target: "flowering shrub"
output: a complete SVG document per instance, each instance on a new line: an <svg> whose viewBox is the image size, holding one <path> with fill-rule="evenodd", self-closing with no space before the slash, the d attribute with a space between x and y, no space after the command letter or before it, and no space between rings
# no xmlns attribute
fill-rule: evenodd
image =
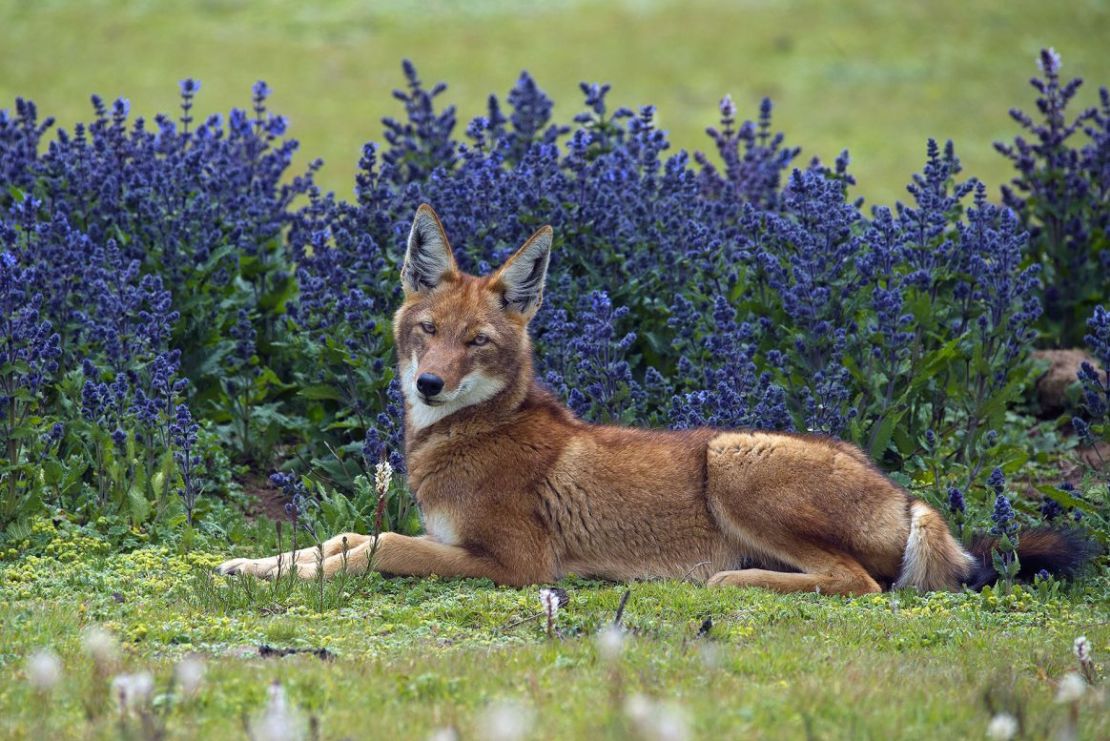
<svg viewBox="0 0 1110 741"><path fill-rule="evenodd" d="M1085 340L1089 350L1098 363L1098 367L1089 362L1082 363L1078 376L1082 386L1082 413L1073 418L1073 424L1081 439L1090 446L1097 465L1096 472L1101 474L1108 494L1110 494L1110 456L1105 452L1110 449L1105 444L1110 443L1110 311L1098 304L1087 323L1088 331Z"/></svg>
<svg viewBox="0 0 1110 741"><path fill-rule="evenodd" d="M850 197L849 156L793 167L800 152L773 130L771 102L763 101L756 121L740 122L731 98L721 100L719 126L707 130L717 155L674 153L651 108L611 110L606 85L582 84L583 110L569 126L551 122L553 103L527 73L457 136L455 110L437 107L443 84L428 88L406 61L402 119L386 121L386 143L365 145L352 203L321 192L312 183L315 162L300 176L287 175L296 142L283 139L286 123L266 109L267 85L254 86L251 110L195 119L198 82L182 81L180 117L130 121L127 101L94 102L95 120L40 146L48 125L26 101L0 118L0 303L7 311L0 341L0 428L5 434L3 524L45 502L88 516L102 510L126 514L133 525L168 516L190 523L206 505L202 492L226 489L228 463L277 473L295 519L331 529L416 527L400 476L380 489L371 483L383 461L404 474L402 408L389 317L400 301L399 261L414 210L422 201L436 205L464 270L484 273L502 262L534 228L549 222L557 234L543 309L533 321L540 378L587 420L679 427L702 425L811 431L853 439L884 465L914 479L962 525L984 521L996 499L982 473L999 466L1012 475L1025 459L997 434L1030 376L1028 358L1041 315L1041 266L1029 247L1027 227L1044 248L1034 199L991 205L980 182L962 179L953 146L928 142L925 165L908 186L909 203L869 211ZM1090 184L1105 160L1093 144L1078 160ZM1081 117L1097 142L1110 111ZM1044 89L1062 106L1071 94L1051 80ZM1036 165L1025 180L1040 188Z"/></svg>
<svg viewBox="0 0 1110 741"><path fill-rule="evenodd" d="M1029 137L1017 136L1012 144L996 143L996 149L1013 162L1018 173L1010 188L1003 188L1003 202L1015 210L1031 233L1033 257L1045 266L1045 316L1041 326L1047 343L1069 348L1082 342L1084 321L1095 304L1105 300L1106 275L1110 270L1110 89L1100 88L1100 107L1083 110L1069 121L1067 108L1083 81L1078 78L1065 82L1060 78L1061 58L1052 48L1041 51L1037 64L1043 76L1029 81L1038 94L1036 118L1016 108L1009 113ZM1085 137L1082 146L1075 141Z"/></svg>
<svg viewBox="0 0 1110 741"><path fill-rule="evenodd" d="M328 343L317 339L312 357L324 358L345 342L325 375L327 389L311 391L338 400L337 415L348 415L367 399L382 398L389 345L386 324L398 296L394 278L400 244L416 204L435 203L464 268L484 272L504 259L532 227L552 222L558 238L542 310L534 322L541 376L579 413L594 420L689 426L700 424L812 430L851 437L876 455L913 456L929 428L955 440L964 459L1020 391L1038 303L1037 267L1023 268L1025 233L1007 210L988 203L981 185L953 182L960 166L952 150L931 145L926 169L909 188L915 205L878 210L868 219L848 196L847 156L828 169L819 163L785 174L796 153L770 132L770 105L764 103L758 124L735 125L735 106L723 100L721 128L710 131L725 167L721 172L701 156L696 170L683 151L665 158L670 143L654 126L653 109L608 111L605 86L583 85L586 108L570 130L549 123L550 101L526 74L508 95L509 117L497 100L466 128L467 143L450 139L454 116L433 109L440 86L425 92L411 66L406 67L410 90L400 93L411 121L392 124L386 152L367 145L355 205L317 196L293 231L303 289L296 315L313 328L329 327ZM411 164L447 143L452 153L431 169ZM378 363L360 384L354 381L359 363Z"/></svg>
<svg viewBox="0 0 1110 741"><path fill-rule="evenodd" d="M94 96L95 121L58 135L44 151L39 141L49 123L38 124L35 106L19 100L15 118L0 116L0 160L4 177L0 209L0 252L3 256L2 301L13 308L2 337L14 364L1 363L8 451L0 466L9 489L0 516L0 526L43 499L69 510L127 512L133 525L182 507L190 523L206 468L197 437L213 433L199 428L184 399L219 433L224 422L238 423L239 453L249 452L250 406L261 400L277 376L254 369L255 343L272 342L274 319L294 288L281 235L292 200L308 188L309 176L282 182L296 143L276 143L286 127L283 119L265 112L266 85L254 87L253 115L233 109L226 124L216 115L197 125L191 114L199 83L187 79L181 84L182 114L178 122L159 115L152 132L141 118L129 123L129 104L123 98L108 106Z"/></svg>

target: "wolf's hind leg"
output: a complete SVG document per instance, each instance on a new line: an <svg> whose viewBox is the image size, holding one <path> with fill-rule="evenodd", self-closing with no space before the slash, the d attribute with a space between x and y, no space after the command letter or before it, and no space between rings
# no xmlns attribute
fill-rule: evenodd
<svg viewBox="0 0 1110 741"><path fill-rule="evenodd" d="M223 563L215 569L216 573L224 575L246 574L264 578L272 578L278 575L279 567L282 574L295 563L299 565L314 566L320 558L320 548L314 546L259 559L233 559ZM345 533L329 539L321 544L325 560L334 557L341 557L345 548L349 552L371 540L371 536L349 533Z"/></svg>
<svg viewBox="0 0 1110 741"><path fill-rule="evenodd" d="M908 535L910 498L869 464L859 450L839 441L755 432L723 433L712 439L707 448L707 497L709 509L723 533L735 543L738 556L753 556L758 560L789 567L800 573L783 573L759 569L722 572L711 577L709 585L757 586L781 592L816 591L844 595L880 592L879 580L894 580L900 571Z"/></svg>
<svg viewBox="0 0 1110 741"><path fill-rule="evenodd" d="M729 586L740 587L758 587L783 593L806 592L850 596L882 591L879 584L854 560L844 556L834 556L830 554L818 570L804 573L787 573L754 568L731 571L721 571L711 577L706 584L711 587Z"/></svg>

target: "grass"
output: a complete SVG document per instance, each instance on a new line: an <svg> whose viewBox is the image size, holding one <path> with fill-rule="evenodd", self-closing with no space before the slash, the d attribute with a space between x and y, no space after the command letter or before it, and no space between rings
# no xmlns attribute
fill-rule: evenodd
<svg viewBox="0 0 1110 741"><path fill-rule="evenodd" d="M1050 583L1008 594L887 594L851 599L705 588L678 582L634 583L624 620L629 636L617 661L601 656L595 635L612 620L625 586L565 579L571 602L557 617L558 637L547 638L536 589L500 589L487 582L357 577L326 583L214 578L209 568L231 554L212 541L188 555L151 545L114 555L105 540L38 521L27 544L0 555L0 738L102 738L145 735L115 710L105 684L116 673L150 670L156 678L155 721L176 738L239 737L266 704L270 681L280 680L291 703L326 739L375 735L421 738L448 727L478 739L491 704L507 699L532 710L532 738L642 736L624 708L637 695L678 708L696 737L797 738L982 737L993 707L1021 716L1027 737L1051 737L1064 727L1071 709L1054 703L1057 680L1074 667L1073 640L1086 634L1100 663L1110 644L1110 578L1106 571L1071 588ZM265 77L275 88L274 108L289 115L306 153L325 157L324 185L348 194L361 143L381 137L380 116L397 113L388 91L399 83L399 59L413 57L427 80L447 79L462 121L481 112L486 94L506 91L526 66L557 101L556 117L565 122L576 112L578 80L610 80L615 104L655 103L677 147L701 148L721 94L731 92L750 116L763 94L777 100L776 122L805 153L831 159L843 146L852 150L863 196L891 201L922 160L925 137L954 138L968 170L995 187L1011 174L989 144L1014 132L1005 110L1031 104L1027 80L1037 48L1053 44L1064 56L1066 72L1110 84L1110 60L1098 39L1110 36L1110 8L1103 2L974 4L945 0L910 6L860 0L757 2L652 0L606 4L568 1L525 5L496 0L465 3L331 2L323 8L282 0L264 4L217 0L175 4L46 0L0 5L0 38L9 58L0 85L0 107L16 95L30 96L65 126L89 116L88 94L127 95L142 115L175 108L177 80L190 75L202 79L201 112L246 104L251 82ZM1110 738L1105 671L1078 707L1081 738ZM26 660L42 646L59 653L65 675L52 694L37 693L27 683ZM82 648L82 634L101 625L122 642L114 665L97 670ZM204 656L208 675L198 694L183 698L170 685L175 665L191 653ZM259 656L263 643L282 649L328 649L333 662L303 652L281 659ZM707 617L714 622L708 638L697 637Z"/></svg>
<svg viewBox="0 0 1110 741"><path fill-rule="evenodd" d="M342 0L321 4L214 0L192 3L31 1L0 3L0 42L8 57L0 84L0 108L19 95L31 97L65 125L90 117L89 93L130 97L138 114L176 110L177 80L193 75L203 81L198 111L207 112L248 105L250 84L263 77L276 89L273 106L290 117L305 154L324 157L323 184L347 196L362 143L381 139L380 117L399 113L390 91L400 83L399 59L412 57L426 80L450 82L446 100L458 105L462 123L483 112L489 93L505 94L522 68L528 68L556 101L556 118L566 122L580 108L579 80L612 82L614 105L655 104L677 147L700 149L709 144L703 129L715 123L717 101L731 92L746 116L753 116L762 95L776 100L776 121L807 159L815 154L830 162L844 147L852 153L861 196L882 203L905 197L904 185L924 160L924 140L953 138L968 172L984 179L993 191L1011 176L1008 164L992 150L992 142L1016 133L1006 113L1013 106L1033 108L1028 83L1037 49L1051 44L1063 54L1065 73L1088 79L1079 102L1093 102L1098 84L1110 84L1110 58L1099 39L1110 38L1110 5L1092 0L1064 3L1015 0L1002 4L942 0L912 4L857 0L785 0L781 2L694 0L517 3L504 0L411 3Z"/></svg>
<svg viewBox="0 0 1110 741"><path fill-rule="evenodd" d="M0 562L0 635L0 735L6 738L139 736L135 721L123 726L82 648L82 632L101 625L122 641L120 662L102 675L147 670L156 676L155 715L174 738L233 737L265 707L268 684L277 679L303 718L312 718L322 739L387 734L420 739L445 726L477 739L491 702L513 701L535 714L530 738L623 737L639 733L623 708L634 694L677 707L696 737L936 738L981 736L990 718L983 697L1022 718L1030 737L1051 735L1064 725L1069 709L1054 703L1055 680L1076 667L1071 644L1081 634L1091 639L1097 663L1110 641L1105 575L1065 590L1053 583L1005 594L886 594L850 599L806 595L780 596L756 590L711 590L680 582L634 583L623 621L629 632L622 655L612 663L599 654L596 632L613 620L624 586L570 578L563 582L571 601L557 616L558 637L548 640L539 612L538 590L498 588L487 582L352 577L326 583L214 578L207 570L227 554L177 554L156 546L114 556L99 554L86 538L58 533L39 554ZM41 646L51 646L63 658L64 678L51 697L36 693L25 682L26 657ZM208 676L195 697L176 697L169 685L175 663L190 653L204 655ZM1104 688L1088 694L1079 707L1081 738L1105 738L1110 731ZM278 659L258 656L261 643L280 648L326 648L337 656L332 662L304 653ZM714 621L708 638L696 637L706 616ZM40 521L37 536L51 536L52 525Z"/></svg>

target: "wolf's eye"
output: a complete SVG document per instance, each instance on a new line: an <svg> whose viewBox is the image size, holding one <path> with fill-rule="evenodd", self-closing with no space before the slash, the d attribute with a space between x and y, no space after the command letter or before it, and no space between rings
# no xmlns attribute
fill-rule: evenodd
<svg viewBox="0 0 1110 741"><path fill-rule="evenodd" d="M469 344L476 346L483 346L489 343L489 336L482 334L477 334Z"/></svg>
<svg viewBox="0 0 1110 741"><path fill-rule="evenodd" d="M436 329L435 325L429 322L421 322L420 325L421 329L426 333L430 335L434 335L436 333Z"/></svg>

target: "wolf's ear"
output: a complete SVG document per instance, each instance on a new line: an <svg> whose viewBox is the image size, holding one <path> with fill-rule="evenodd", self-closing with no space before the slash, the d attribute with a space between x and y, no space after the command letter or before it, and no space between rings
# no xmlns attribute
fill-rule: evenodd
<svg viewBox="0 0 1110 741"><path fill-rule="evenodd" d="M506 310L516 312L522 315L529 321L541 305L544 283L549 261L553 238L553 229L549 226L543 226L496 272L493 283L496 289L502 291L502 302Z"/></svg>
<svg viewBox="0 0 1110 741"><path fill-rule="evenodd" d="M401 275L405 294L411 294L434 289L445 279L457 274L458 270L451 248L440 220L432 208L424 203L417 210L408 240L407 248Z"/></svg>

